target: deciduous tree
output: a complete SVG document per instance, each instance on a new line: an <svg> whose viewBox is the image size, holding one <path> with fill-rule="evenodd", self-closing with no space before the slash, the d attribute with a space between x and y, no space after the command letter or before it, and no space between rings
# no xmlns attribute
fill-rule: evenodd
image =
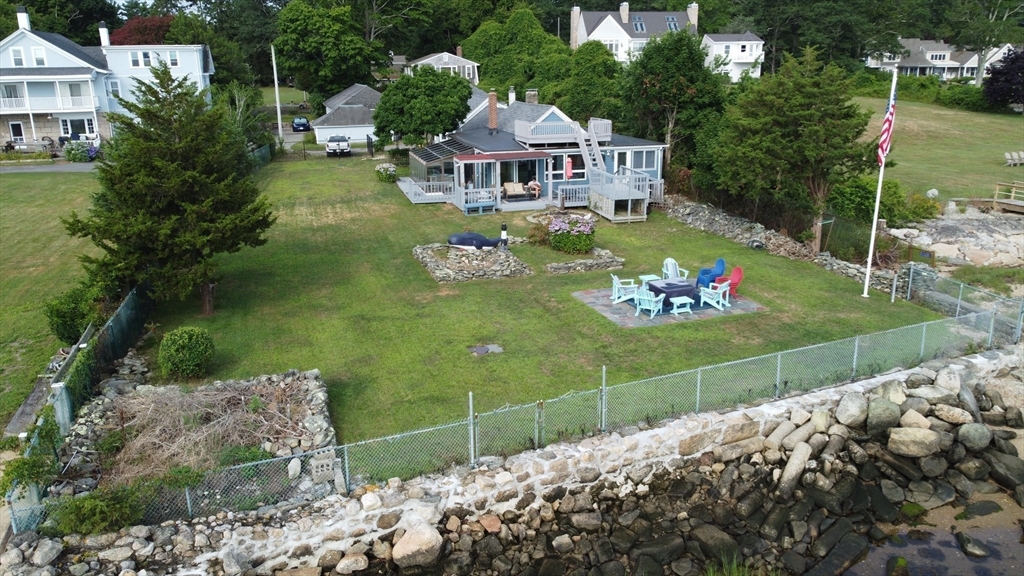
<svg viewBox="0 0 1024 576"><path fill-rule="evenodd" d="M158 45L163 44L175 16L141 16L127 20L122 27L111 32L110 41L112 45Z"/></svg>
<svg viewBox="0 0 1024 576"><path fill-rule="evenodd" d="M974 52L977 58L978 64L976 71L976 85L981 85L985 72L985 60L991 49L1006 42L1020 42L1022 38L1019 19L1024 12L1024 3L1019 0L958 0L951 9L950 30L954 37L953 43L959 49Z"/></svg>
<svg viewBox="0 0 1024 576"><path fill-rule="evenodd" d="M434 135L438 135L455 130L469 112L468 100L471 94L471 87L468 81L460 76L438 71L432 67L415 67L413 75L404 75L385 90L374 113L375 134L387 142L393 134L402 136L407 143L414 144L430 141Z"/></svg>
<svg viewBox="0 0 1024 576"><path fill-rule="evenodd" d="M832 63L823 65L814 49L806 48L801 57L787 56L777 74L764 77L738 98L737 104L729 107L725 116L725 125L716 150L716 166L721 185L732 193L745 196L755 201L765 196L772 196L796 206L810 206L814 221L814 249L819 250L821 237L821 216L830 193L836 184L867 171L873 164L875 143L861 141L870 116L849 98L850 83L844 71Z"/></svg>
<svg viewBox="0 0 1024 576"><path fill-rule="evenodd" d="M204 315L213 313L213 289L217 273L212 259L216 254L236 252L244 246L258 247L266 242L265 232L274 222L270 206L253 181L244 138L225 118L225 110L209 106L205 92L200 92L188 78L175 79L165 63L152 67L153 82L139 81L133 90L134 102L117 98L128 114L107 113L116 135L104 148L105 155L97 170L101 188L92 196L92 205L84 218L75 212L62 221L71 236L89 238L101 251L100 257L82 256L83 263L93 281L129 287L149 280L153 295L161 299L185 297L200 287Z"/></svg>
<svg viewBox="0 0 1024 576"><path fill-rule="evenodd" d="M585 122L591 117L607 118L618 112L620 104L616 97L618 76L622 68L611 53L601 42L590 41L582 44L572 55L569 76L560 87L559 91L561 96L556 102L557 106L572 118Z"/></svg>
<svg viewBox="0 0 1024 576"><path fill-rule="evenodd" d="M253 82L253 76L238 45L213 29L201 16L187 12L181 12L174 17L165 39L167 44L206 44L209 48L214 62L215 72L211 77L211 83L226 85L236 81L248 84Z"/></svg>
<svg viewBox="0 0 1024 576"><path fill-rule="evenodd" d="M1024 105L1024 52L1010 49L1000 62L988 68L989 76L985 78L983 88L986 99L993 105L1006 105L1011 104Z"/></svg>

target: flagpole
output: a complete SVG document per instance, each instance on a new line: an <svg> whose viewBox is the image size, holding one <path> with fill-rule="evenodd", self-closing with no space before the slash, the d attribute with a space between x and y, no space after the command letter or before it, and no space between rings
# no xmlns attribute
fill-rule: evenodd
<svg viewBox="0 0 1024 576"><path fill-rule="evenodd" d="M869 298L869 292L871 269L873 260L877 226L886 160L886 155L881 155L881 160L872 223L869 246L869 250L866 268L863 292L862 297ZM894 69L888 106L894 106L894 98L897 81L897 69Z"/></svg>
<svg viewBox="0 0 1024 576"><path fill-rule="evenodd" d="M278 133L280 143L283 147L283 134L282 117L277 69L276 60L276 55L273 44L271 45L272 57L272 63L274 79L274 86L276 106Z"/></svg>

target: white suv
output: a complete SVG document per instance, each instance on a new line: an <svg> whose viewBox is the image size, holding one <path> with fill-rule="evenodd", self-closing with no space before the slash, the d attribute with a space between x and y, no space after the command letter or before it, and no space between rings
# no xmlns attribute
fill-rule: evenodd
<svg viewBox="0 0 1024 576"><path fill-rule="evenodd" d="M350 155L351 151L349 140L345 135L331 135L326 144L326 150L327 156L338 155Z"/></svg>

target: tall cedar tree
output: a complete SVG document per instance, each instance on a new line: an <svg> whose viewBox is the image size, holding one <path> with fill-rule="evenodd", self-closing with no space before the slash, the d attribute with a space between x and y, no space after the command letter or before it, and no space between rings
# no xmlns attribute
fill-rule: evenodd
<svg viewBox="0 0 1024 576"><path fill-rule="evenodd" d="M724 129L719 139L715 165L723 187L734 194L740 194L756 201L768 195L798 206L810 206L814 221L814 250L820 250L822 214L830 193L836 184L867 171L872 167L877 139L872 142L861 141L870 117L870 112L864 112L850 98L850 81L843 70L834 64L823 65L813 48L805 48L801 57L786 55L778 73L764 77L738 98L737 103L726 111Z"/></svg>
<svg viewBox="0 0 1024 576"><path fill-rule="evenodd" d="M414 145L430 141L434 135L438 135L455 130L470 111L468 101L471 95L471 86L465 78L435 69L429 66L417 66L411 75L403 75L385 90L373 115L376 135L388 142L393 134L403 136L406 143Z"/></svg>
<svg viewBox="0 0 1024 576"><path fill-rule="evenodd" d="M198 286L201 290L203 315L213 314L214 260L215 254L237 252L243 246L257 247L267 242L263 234L274 222L269 203L251 179L251 167L243 136L227 122L223 108L209 106L206 91L200 91L186 78L175 79L164 63L152 67L153 82L138 81L133 91L135 102L117 98L129 114L107 113L116 135L106 146L98 170L101 189L93 195L87 217L82 218L75 212L61 221L72 236L89 238L104 254L98 258L85 255L81 259L92 280L127 287L150 281L153 295L160 299L185 298Z"/></svg>
<svg viewBox="0 0 1024 576"><path fill-rule="evenodd" d="M715 74L704 64L706 52L701 46L699 37L685 32L670 32L650 41L637 58L621 74L621 100L630 105L623 118L632 133L643 137L664 141L667 146L664 160L665 166L669 166L674 155L680 155L683 164L691 166L696 150L697 134L707 122L715 122L724 109L725 95L723 84L726 78Z"/></svg>

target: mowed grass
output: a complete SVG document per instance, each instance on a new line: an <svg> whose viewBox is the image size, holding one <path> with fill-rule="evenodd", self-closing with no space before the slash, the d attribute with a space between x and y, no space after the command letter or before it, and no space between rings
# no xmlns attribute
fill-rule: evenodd
<svg viewBox="0 0 1024 576"><path fill-rule="evenodd" d="M305 100L306 94L301 90L283 84L279 86L280 96L282 106L292 104L297 105ZM275 90L274 86L259 87L263 97L263 102L265 106L274 106L276 101L275 96Z"/></svg>
<svg viewBox="0 0 1024 576"><path fill-rule="evenodd" d="M330 410L341 441L348 442L445 422L465 416L468 391L474 391L477 411L556 397L568 391L598 388L602 366L608 366L609 384L613 384L909 324L937 317L934 313L905 302L890 304L886 295L862 299L859 284L805 263L779 258L691 229L656 212L648 223L627 225L598 224L597 244L627 259L622 277L659 272L663 258L672 256L693 273L721 255L731 266L743 265L746 275L740 292L768 307L768 312L652 328L622 329L572 297L574 291L610 286L608 272L549 276L543 265L566 258L540 246L516 246L513 251L536 272L530 277L438 285L412 256L413 246L444 241L449 234L467 229L495 236L504 220L514 236L525 236L529 225L522 213L467 218L449 205L411 205L395 185L378 183L372 175L374 160L356 158L339 161L313 160L276 162L261 171L261 180L279 218L265 246L217 258L220 272L214 317L200 317L198 298L162 305L156 317L164 332L186 324L210 329L217 346L211 379L243 378L290 369L320 369L330 390ZM503 346L502 353L474 358L466 347L492 343Z"/></svg>
<svg viewBox="0 0 1024 576"><path fill-rule="evenodd" d="M959 197L990 197L994 192L996 182L1024 181L1024 166L1008 167L1003 153L1024 150L1024 117L1019 114L993 114L962 111L924 103L898 101L892 147L888 160L897 164L886 168L885 177L899 180L909 193L923 193L933 188L938 190L943 200ZM867 136L876 137L880 133L886 105L885 99L854 98L860 105L874 113L867 129Z"/></svg>
<svg viewBox="0 0 1024 576"><path fill-rule="evenodd" d="M0 427L4 426L31 390L37 375L43 372L51 356L61 344L49 332L43 312L43 302L74 285L84 275L76 257L91 247L87 241L69 238L59 221L59 217L68 215L73 209L83 213L89 206L89 193L99 188L93 173L0 174Z"/></svg>

